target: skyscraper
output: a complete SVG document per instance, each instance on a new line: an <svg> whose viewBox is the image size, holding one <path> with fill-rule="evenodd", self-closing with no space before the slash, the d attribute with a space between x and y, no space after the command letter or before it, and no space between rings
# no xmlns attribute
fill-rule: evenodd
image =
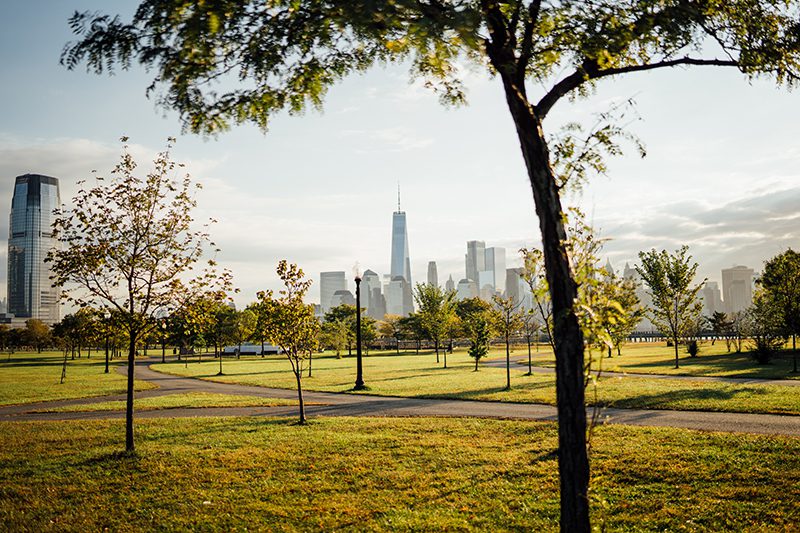
<svg viewBox="0 0 800 533"><path fill-rule="evenodd" d="M8 248L8 282L7 286L8 312L18 317L35 318L50 324L60 321L59 290L53 286L50 277L52 272L49 266L44 260L49 250L58 246L58 241L53 237L51 225L54 220L53 210L60 206L60 198L58 178L32 174L25 174L16 178L10 217Z"/></svg>
<svg viewBox="0 0 800 533"><path fill-rule="evenodd" d="M506 248L498 247L485 248L485 270L491 273L491 285L495 291L502 294L505 290L506 270ZM483 285L482 280L480 285Z"/></svg>
<svg viewBox="0 0 800 533"><path fill-rule="evenodd" d="M752 304L752 289L754 270L744 266L737 266L727 269L722 269L723 300L726 313L733 313L745 310Z"/></svg>
<svg viewBox="0 0 800 533"><path fill-rule="evenodd" d="M466 275L466 279L478 282L479 280L479 272L485 270L485 241L467 241L467 254L465 255Z"/></svg>
<svg viewBox="0 0 800 533"><path fill-rule="evenodd" d="M700 294L703 302L703 316L710 317L716 312L724 312L724 308L718 284L712 281L707 281L703 286Z"/></svg>
<svg viewBox="0 0 800 533"><path fill-rule="evenodd" d="M398 187L398 209L393 214L391 254L391 262L390 275L391 279L398 277L403 277L410 286L412 282L410 268L410 261L406 217L405 212L400 210L400 196Z"/></svg>
<svg viewBox="0 0 800 533"><path fill-rule="evenodd" d="M445 290L449 292L451 291L455 291L456 286L454 281L452 277L452 275L451 274L445 284Z"/></svg>
<svg viewBox="0 0 800 533"><path fill-rule="evenodd" d="M347 289L347 283L344 271L333 271L329 272L322 272L320 275L320 304L322 307L322 312L325 313L331 309L333 301L333 297L336 292Z"/></svg>
<svg viewBox="0 0 800 533"><path fill-rule="evenodd" d="M438 277L437 266L435 261L431 261L428 263L427 280L427 284L434 286L438 286Z"/></svg>

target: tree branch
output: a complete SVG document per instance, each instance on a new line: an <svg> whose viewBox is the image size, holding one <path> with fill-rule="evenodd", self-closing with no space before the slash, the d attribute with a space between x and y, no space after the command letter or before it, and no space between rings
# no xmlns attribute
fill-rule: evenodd
<svg viewBox="0 0 800 533"><path fill-rule="evenodd" d="M546 116L552 107L559 99L589 80L631 72L645 71L682 65L699 66L729 66L738 67L739 63L733 60L711 59L700 59L687 57L677 59L660 61L655 63L650 63L616 68L598 69L596 62L587 60L574 72L557 83L539 101L535 107L538 116L542 119Z"/></svg>

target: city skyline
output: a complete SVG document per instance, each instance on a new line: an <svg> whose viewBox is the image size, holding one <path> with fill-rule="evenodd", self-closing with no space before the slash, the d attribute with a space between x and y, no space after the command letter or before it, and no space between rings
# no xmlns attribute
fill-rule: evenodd
<svg viewBox="0 0 800 533"><path fill-rule="evenodd" d="M59 52L71 36L66 20L74 9L128 12L132 7L121 1L81 0L69 5L57 2L1 5L0 62L5 78L25 81L1 86L0 165L0 205L9 205L15 176L31 172L59 176L64 200L74 195L76 180L89 178L93 169L106 176L120 156L119 136L130 135L132 152L143 170L170 135L179 137L173 154L204 187L198 198L197 219L217 218L211 234L222 250L217 261L234 272L238 307L254 300L257 290L280 288L273 268L282 257L300 265L312 278L324 270L350 270L356 260L382 274L390 271L390 234L385 221L395 202L393 191L401 180L411 249L410 270L415 278L424 279L428 261L436 261L440 280L463 278L463 242L478 238L507 249L508 268L518 265L516 248L538 245L538 223L518 147L497 81L466 72L470 107L446 110L420 82L408 84L405 65L387 66L344 81L329 92L322 115L311 112L301 117L277 116L266 136L246 125L209 139L180 134L175 113L158 111L144 94L150 78L138 67L111 77L68 71L58 65ZM604 255L616 266L637 262L636 252L652 248L672 250L685 243L700 266L698 275L721 284L720 269L742 264L759 271L764 261L789 247L800 248L800 230L796 213L800 200L800 151L792 143L800 134L800 110L796 95L778 90L764 80L747 81L734 71L686 69L679 72L649 73L598 83L595 97L558 108L543 126L552 134L567 121L589 122L594 111L606 109L609 103L635 96L641 119L630 127L648 146L645 160L629 155L609 161L609 177L593 177L580 194L570 192L564 203L580 206L608 241ZM7 216L0 212L0 235L7 236ZM2 271L0 292L4 293L6 273Z"/></svg>

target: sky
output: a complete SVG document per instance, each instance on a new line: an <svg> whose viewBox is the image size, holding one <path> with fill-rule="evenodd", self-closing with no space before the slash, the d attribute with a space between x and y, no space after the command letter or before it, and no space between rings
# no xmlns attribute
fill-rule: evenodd
<svg viewBox="0 0 800 533"><path fill-rule="evenodd" d="M136 3L105 0L6 0L0 4L0 245L0 294L5 294L8 221L14 177L29 172L59 177L63 202L74 195L77 180L89 178L93 169L106 176L121 156L120 136L129 136L132 153L144 168L171 136L178 137L172 158L185 163L193 179L203 185L195 218L218 220L210 232L221 249L217 261L233 272L238 306L254 300L256 291L280 286L274 268L282 257L300 265L315 282L320 271L343 270L350 273L356 263L384 275L389 269L392 212L396 209L398 182L408 227L413 280L425 281L427 261L437 261L440 280L463 278L466 240L480 240L507 248L509 267L519 264L517 249L539 243L538 223L522 158L499 80L465 69L469 106L446 109L420 82L410 83L406 65L390 65L348 78L329 90L323 112L309 111L300 116L277 115L266 135L253 126L239 126L212 139L183 133L177 114L157 107L144 93L152 77L140 68L101 77L81 69L67 71L58 61L63 46L73 38L66 20L74 10L129 14ZM800 249L800 95L775 86L770 80L749 80L732 68L683 68L635 74L600 82L589 99L561 100L543 125L552 134L568 121L591 123L593 114L633 97L639 118L628 127L646 144L647 156L640 159L633 149L610 161L608 175L593 177L580 192L569 193L564 203L580 207L607 243L602 254L617 268L636 263L639 250L674 249L686 243L699 266L698 277L720 282L720 270L740 263L759 271L765 260L788 248ZM309 300L319 300L319 287L315 283ZM535 95L542 89L533 84L528 91Z"/></svg>

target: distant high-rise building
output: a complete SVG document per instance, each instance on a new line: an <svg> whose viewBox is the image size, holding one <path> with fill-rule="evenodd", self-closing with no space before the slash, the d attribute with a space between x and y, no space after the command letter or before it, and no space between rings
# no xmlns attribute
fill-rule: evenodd
<svg viewBox="0 0 800 533"><path fill-rule="evenodd" d="M722 269L722 289L725 312L729 314L745 310L752 304L753 280L754 270L742 265L726 269Z"/></svg>
<svg viewBox="0 0 800 533"><path fill-rule="evenodd" d="M378 294L380 294L381 285L380 278L377 273L368 269L362 274L360 286L361 298L361 306L367 314L371 316L369 311L374 306L373 297L374 289L378 288Z"/></svg>
<svg viewBox="0 0 800 533"><path fill-rule="evenodd" d="M522 268L511 268L506 270L505 293L505 298L511 298L515 304L519 304L521 309L526 311L532 309L533 304L529 287L526 282L522 279Z"/></svg>
<svg viewBox="0 0 800 533"><path fill-rule="evenodd" d="M488 302L491 302L491 298L496 292L494 284L494 272L486 270L479 272L477 285L480 298Z"/></svg>
<svg viewBox="0 0 800 533"><path fill-rule="evenodd" d="M331 303L330 307L333 308L337 307L341 305L346 305L355 306L356 302L355 298L353 294L350 290L339 290L335 291L331 299Z"/></svg>
<svg viewBox="0 0 800 533"><path fill-rule="evenodd" d="M615 275L615 271L609 259L608 258L605 267L605 269L609 277L613 277Z"/></svg>
<svg viewBox="0 0 800 533"><path fill-rule="evenodd" d="M346 275L344 271L332 271L330 272L322 272L320 275L320 303L323 313L327 312L333 307L332 302L333 297L336 292L347 289Z"/></svg>
<svg viewBox="0 0 800 533"><path fill-rule="evenodd" d="M428 263L427 280L428 285L437 286L439 285L438 281L438 277L437 266L435 261L431 261Z"/></svg>
<svg viewBox="0 0 800 533"><path fill-rule="evenodd" d="M485 265L485 241L467 241L467 252L465 256L466 275L466 279L478 282L479 280L479 272L486 270Z"/></svg>
<svg viewBox="0 0 800 533"><path fill-rule="evenodd" d="M476 281L470 280L465 278L459 281L457 286L456 295L457 300L462 300L470 298L478 297L478 285Z"/></svg>
<svg viewBox="0 0 800 533"><path fill-rule="evenodd" d="M485 271L491 272L492 279L491 284L495 291L499 293L505 292L506 266L506 248L498 247L485 248ZM483 283L481 280L481 290L483 287Z"/></svg>
<svg viewBox="0 0 800 533"><path fill-rule="evenodd" d="M7 311L17 317L38 319L50 325L60 321L59 290L53 286L50 278L52 271L49 265L43 261L50 250L59 246L58 240L53 237L51 226L55 218L53 210L61 206L58 178L32 174L25 174L16 178L10 216L8 250Z"/></svg>
<svg viewBox="0 0 800 533"><path fill-rule="evenodd" d="M410 267L410 260L406 219L406 213L400 210L400 197L398 188L398 210L393 213L390 275L392 279L398 276L403 277L410 286L412 282Z"/></svg>
<svg viewBox="0 0 800 533"><path fill-rule="evenodd" d="M719 287L717 282L710 281L706 282L701 290L701 298L703 302L703 316L711 317L716 312L724 312L724 308Z"/></svg>
<svg viewBox="0 0 800 533"><path fill-rule="evenodd" d="M395 276L389 283L386 292L386 313L395 315L406 316L413 312L413 298L410 286L402 276Z"/></svg>
<svg viewBox="0 0 800 533"><path fill-rule="evenodd" d="M446 283L445 284L445 290L449 292L451 291L455 291L455 283L452 277L452 275L450 275Z"/></svg>

